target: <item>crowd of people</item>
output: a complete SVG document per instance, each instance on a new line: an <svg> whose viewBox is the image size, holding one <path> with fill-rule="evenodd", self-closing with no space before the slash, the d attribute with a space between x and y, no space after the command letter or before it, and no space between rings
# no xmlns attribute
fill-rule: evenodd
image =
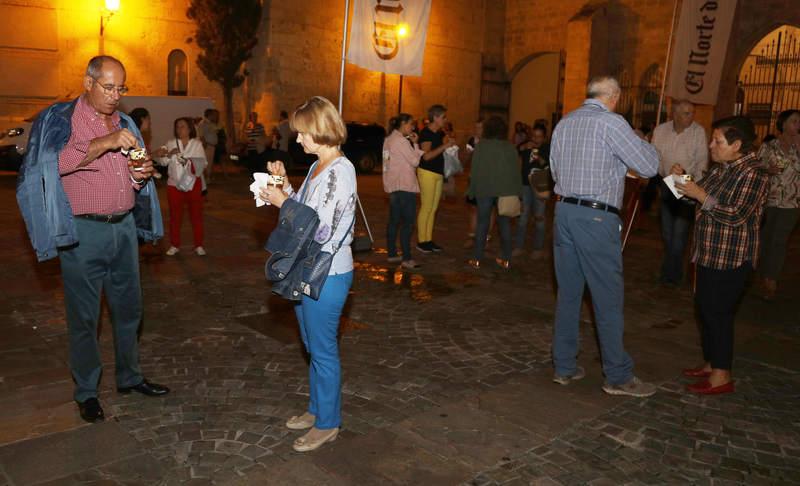
<svg viewBox="0 0 800 486"><path fill-rule="evenodd" d="M791 109L777 118L778 137L757 149L753 122L739 115L714 122L709 146L704 131L694 120L694 105L681 99L672 102L672 119L654 129L652 143L615 112L621 89L614 77L600 76L588 82L586 101L556 124L549 142L546 122L536 120L531 128L517 122L512 135L501 116L479 120L462 156L471 168L466 200L473 216L468 266L478 271L494 225L499 231L500 251L494 262L503 270L524 253L530 219L534 220L533 258L545 255L546 206L553 203L552 260L558 285L552 343L553 381L563 386L584 377L587 371L578 362L581 303L587 286L591 294L607 394L640 397L656 394L656 386L638 379L624 344L624 286L621 236L623 195L626 177L662 178L661 215L664 255L659 279L666 285L679 285L685 274L685 248L691 239L691 260L696 267L695 297L701 333L703 363L683 370L684 375L699 379L687 389L696 394L732 393L734 312L754 268L769 299L775 293L790 234L800 214L800 112ZM101 293L105 293L114 324L117 391L163 397L170 388L146 380L140 368L137 335L142 313L137 238L150 241L164 235L158 199L152 180L157 164L167 168L171 255L179 253L183 206L189 206L195 254L203 256L203 196L209 164L221 144L217 113L211 109L199 121L184 117L174 120L174 138L139 161L130 155L147 144L142 132L148 130L149 114L137 109L129 116L117 110L120 98L127 92L125 67L114 57L98 56L89 61L83 81L83 94L71 102L54 104L38 117L31 134L31 148L21 170L17 196L38 259L60 257L75 397L82 418L91 423L105 418L96 394L102 369L97 337ZM303 150L317 159L297 190L288 180L283 160L268 161L266 169L276 179L258 190L258 198L280 211L282 224L271 236L267 246L274 249L267 267L282 295L294 302L301 338L310 356L308 408L285 422L288 429L309 430L292 445L299 452L311 451L337 438L341 422L341 374L337 338L338 323L353 281L352 243L357 201L355 168L340 149L348 134L340 114L329 100L316 96L299 106L291 115L282 112L272 149L284 152L292 132ZM434 239L450 148L456 144L444 105L431 105L421 129L412 115L403 112L391 119L383 153L383 186L389 198L388 261L411 271L420 267L411 254L414 223L417 228L416 251L427 254L445 251ZM253 112L246 127L247 155L257 160L265 149L266 131Z"/></svg>

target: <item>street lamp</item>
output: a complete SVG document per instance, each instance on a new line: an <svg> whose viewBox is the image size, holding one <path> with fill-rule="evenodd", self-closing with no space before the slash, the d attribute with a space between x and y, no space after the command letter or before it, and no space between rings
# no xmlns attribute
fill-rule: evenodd
<svg viewBox="0 0 800 486"><path fill-rule="evenodd" d="M120 9L121 0L104 0L105 8L101 11L100 22L100 36L103 37L105 28L105 24L107 24L115 13Z"/></svg>
<svg viewBox="0 0 800 486"><path fill-rule="evenodd" d="M410 30L410 26L406 23L399 23L396 28L396 32L398 39L398 41L405 38L409 36ZM403 74L400 74L399 81L398 111L398 114L402 112L402 103L403 81Z"/></svg>

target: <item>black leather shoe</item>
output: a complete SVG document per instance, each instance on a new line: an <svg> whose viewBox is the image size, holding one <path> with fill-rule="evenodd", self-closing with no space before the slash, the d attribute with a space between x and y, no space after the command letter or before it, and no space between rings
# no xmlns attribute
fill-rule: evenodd
<svg viewBox="0 0 800 486"><path fill-rule="evenodd" d="M105 417L104 412L97 398L92 397L82 402L78 402L79 409L81 418L87 422L92 423L99 421L103 421Z"/></svg>
<svg viewBox="0 0 800 486"><path fill-rule="evenodd" d="M149 382L145 379L140 384L130 387L118 387L116 392L123 394L128 394L133 391L140 393L144 395L153 397L156 396L162 396L168 394L170 390L168 387L161 385Z"/></svg>

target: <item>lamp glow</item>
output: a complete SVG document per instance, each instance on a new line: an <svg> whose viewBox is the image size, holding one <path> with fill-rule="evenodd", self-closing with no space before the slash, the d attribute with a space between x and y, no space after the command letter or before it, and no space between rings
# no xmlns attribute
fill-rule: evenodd
<svg viewBox="0 0 800 486"><path fill-rule="evenodd" d="M408 24L406 23L402 23L398 25L397 30L397 34L399 38L404 38L408 36L410 32L410 29Z"/></svg>
<svg viewBox="0 0 800 486"><path fill-rule="evenodd" d="M120 8L120 6L121 0L105 0L105 8L110 12L117 12Z"/></svg>

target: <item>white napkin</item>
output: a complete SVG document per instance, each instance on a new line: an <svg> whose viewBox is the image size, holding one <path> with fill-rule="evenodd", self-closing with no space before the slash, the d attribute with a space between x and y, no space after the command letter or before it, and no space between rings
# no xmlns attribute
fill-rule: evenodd
<svg viewBox="0 0 800 486"><path fill-rule="evenodd" d="M270 174L257 172L253 174L255 180L249 187L250 191L253 193L257 208L265 205L269 205L270 203L264 201L259 198L259 192L261 187L268 185L269 175Z"/></svg>
<svg viewBox="0 0 800 486"><path fill-rule="evenodd" d="M663 180L674 196L678 199L682 198L683 194L678 193L675 184L676 181L681 183L685 183L684 182L682 175L671 174L663 178Z"/></svg>

